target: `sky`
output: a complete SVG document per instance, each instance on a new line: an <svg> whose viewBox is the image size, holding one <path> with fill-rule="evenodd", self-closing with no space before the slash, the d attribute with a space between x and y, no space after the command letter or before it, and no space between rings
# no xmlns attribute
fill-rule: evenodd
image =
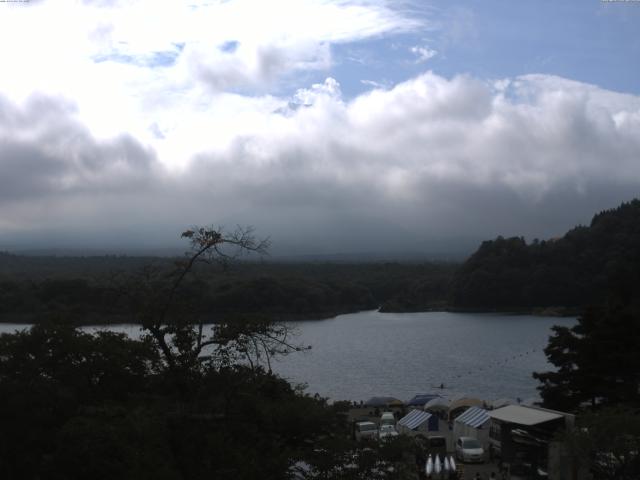
<svg viewBox="0 0 640 480"><path fill-rule="evenodd" d="M640 1L562 0L463 0L458 2L418 0L234 0L169 2L120 0L33 1L0 3L0 249L59 248L138 249L180 246L179 233L193 225L233 226L253 224L258 235L271 237L273 255L376 253L397 255L471 251L481 239L518 235L530 239L555 237L578 224L588 224L594 213L640 196Z"/></svg>

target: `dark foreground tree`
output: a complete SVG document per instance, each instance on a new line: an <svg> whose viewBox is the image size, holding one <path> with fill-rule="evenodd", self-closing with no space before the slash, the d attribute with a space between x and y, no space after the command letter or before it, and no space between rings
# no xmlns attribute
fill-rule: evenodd
<svg viewBox="0 0 640 480"><path fill-rule="evenodd" d="M591 472L594 480L637 480L640 476L640 412L634 409L622 408L607 408L596 412L588 412L578 417L578 422L575 429L563 433L560 438L564 445L567 454L575 460L575 465L583 465Z"/></svg>
<svg viewBox="0 0 640 480"><path fill-rule="evenodd" d="M58 320L37 325L28 330L9 335L0 335L0 449L0 478L45 478L42 473L49 470L56 461L56 451L74 455L75 447L67 442L64 433L87 416L93 418L96 412L111 410L118 405L123 412L133 399L152 390L160 359L151 342L132 340L121 334L102 332L92 335L81 332L71 325ZM115 432L113 425L100 433L106 437ZM126 445L127 437L121 437L117 443L119 447ZM116 466L118 460L111 461L103 460Z"/></svg>
<svg viewBox="0 0 640 480"><path fill-rule="evenodd" d="M588 308L573 327L553 326L554 334L550 339L545 352L550 363L557 367L556 371L532 374L543 384L538 387L545 406L563 410L574 411L584 404L592 407L622 404L632 406L640 406L640 316L636 307L628 298L612 297L605 306Z"/></svg>
<svg viewBox="0 0 640 480"><path fill-rule="evenodd" d="M407 478L407 465L400 450L392 444L359 446L350 440L343 404L330 405L322 398L306 395L285 381L259 367L239 363L214 368L208 365L193 372L182 385L185 390L177 390L172 371L163 367L157 349L150 341L132 340L121 334L80 332L73 325L47 322L20 333L0 337L0 479L195 479L378 478L382 479Z"/></svg>
<svg viewBox="0 0 640 480"><path fill-rule="evenodd" d="M142 321L145 334L138 340L108 331L90 335L57 318L44 321L29 330L0 337L0 479L167 479L406 478L401 455L393 444L363 448L350 441L343 405L329 405L324 399L307 395L270 371L270 358L302 349L292 342L289 328L259 317L232 317L210 327L193 306L201 299L196 265L201 261L228 261L241 251L262 251L267 244L255 240L249 231L241 229L230 235L211 229L194 229L183 233L194 249L173 270L147 269L122 289Z"/></svg>

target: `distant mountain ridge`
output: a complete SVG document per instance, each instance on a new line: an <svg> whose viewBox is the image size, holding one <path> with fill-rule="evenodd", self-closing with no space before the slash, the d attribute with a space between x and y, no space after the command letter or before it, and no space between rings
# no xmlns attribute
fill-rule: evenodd
<svg viewBox="0 0 640 480"><path fill-rule="evenodd" d="M465 309L513 310L557 307L580 308L603 299L614 285L617 291L633 289L640 283L640 200L634 199L613 209L602 211L594 216L589 226L577 226L560 238L544 241L535 240L528 244L522 237L502 238L483 242L478 249L457 271L451 283L450 300L452 308Z"/></svg>

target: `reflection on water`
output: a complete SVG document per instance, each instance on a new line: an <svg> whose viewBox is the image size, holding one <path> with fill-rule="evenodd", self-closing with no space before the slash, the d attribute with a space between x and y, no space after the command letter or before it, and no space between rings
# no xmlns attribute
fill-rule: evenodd
<svg viewBox="0 0 640 480"><path fill-rule="evenodd" d="M527 399L537 397L536 382L531 376L532 372L550 368L542 350L546 346L552 324L572 325L575 319L488 314L461 314L441 312L390 314L368 311L320 321L290 322L297 328L297 343L312 346L312 350L293 354L274 363L274 370L295 383L308 383L308 392L336 399L364 400L377 395L388 395L407 400L417 393L436 392L447 394L464 393L488 400L505 397ZM141 334L137 325L116 325L107 328L137 337ZM0 332L10 332L28 327L15 324L0 324ZM88 332L106 327L84 327ZM438 388L442 383L446 387L442 391Z"/></svg>

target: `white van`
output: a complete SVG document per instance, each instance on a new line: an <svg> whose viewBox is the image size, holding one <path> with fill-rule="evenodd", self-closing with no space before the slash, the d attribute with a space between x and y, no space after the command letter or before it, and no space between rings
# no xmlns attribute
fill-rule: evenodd
<svg viewBox="0 0 640 480"><path fill-rule="evenodd" d="M377 426L374 422L368 421L364 421L355 423L354 428L354 435L356 440L361 440L366 438L371 439L377 439L378 435L378 430Z"/></svg>
<svg viewBox="0 0 640 480"><path fill-rule="evenodd" d="M390 425L395 426L396 424L395 416L394 416L393 412L383 412L380 418L380 424L381 426L386 425Z"/></svg>

